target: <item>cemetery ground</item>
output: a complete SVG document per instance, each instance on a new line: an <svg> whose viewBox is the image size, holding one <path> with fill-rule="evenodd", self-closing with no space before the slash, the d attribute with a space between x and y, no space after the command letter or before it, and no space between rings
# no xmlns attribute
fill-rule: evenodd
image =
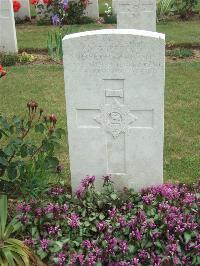
<svg viewBox="0 0 200 266"><path fill-rule="evenodd" d="M65 97L64 70L62 62L53 60L47 54L47 42L48 32L55 32L58 28L51 26L37 26L29 23L16 26L19 52L25 51L36 58L31 62L18 62L11 66L2 66L8 73L0 79L0 143L0 165L7 167L7 171L0 169L0 177L4 176L0 182L0 266L20 265L35 266L56 265L63 266L70 265L111 266L130 265L137 266L200 265L199 247L200 243L199 229L200 222L199 211L200 189L199 185L200 173L200 99L199 94L200 74L200 21L172 21L158 24L157 31L165 33L167 41L165 95L165 135L164 158L164 184L144 189L138 192L125 188L121 191L117 191L115 186L116 180L110 176L103 176L102 181L103 186L98 192L95 186L95 176L84 176L75 194L71 194L70 171L70 163L68 151L67 121ZM69 26L72 32L76 32L116 27L114 24L90 24ZM56 148L52 156L50 141L60 142L55 136L57 127L66 130L60 141L62 146ZM48 159L60 159L52 167L48 169ZM77 68L79 61L74 60L68 69L70 74L74 64ZM151 47L150 56L157 54L155 47ZM10 119L12 124L7 124L1 115ZM100 13L103 13L103 5L105 1L101 1ZM4 147L6 136L10 145ZM4 173L15 179L10 181ZM23 119L25 115L29 119L28 123ZM88 48L89 56L94 53ZM79 67L76 75L83 70ZM152 87L154 92L156 87L154 82ZM36 146L32 146L32 142L37 141ZM12 223L6 227L7 220ZM93 154L85 154L86 158ZM15 134L21 137L15 139ZM31 263L24 263L25 259ZM80 65L84 68L84 62Z"/></svg>
<svg viewBox="0 0 200 266"><path fill-rule="evenodd" d="M173 61L173 58L167 63L166 82L165 113L165 149L164 176L165 182L182 182L191 183L199 180L200 166L199 150L200 146L199 133L199 108L200 100L198 96L198 88L200 81L199 70L200 72L199 51L197 48L197 54L198 58L180 60L180 62ZM9 115L18 114L29 99L34 99L39 102L40 106L47 108L51 112L55 112L59 119L60 126L66 129L66 123L64 94L63 67L48 59L46 55L46 47L48 32L54 32L57 27L47 26L28 25L17 25L17 34L19 50L31 52L42 59L36 61L29 65L19 65L8 68L10 78L3 79L1 82L3 86L3 95L7 95L1 101L1 112ZM175 21L158 24L158 31L166 34L167 45L170 49L174 47L200 47L200 20L187 22ZM77 32L82 31L115 27L115 25L95 24L69 26L72 32ZM67 138L64 138L61 158L63 165L66 165L65 174L69 177L69 162L65 152L67 148ZM14 102L18 102L17 106ZM15 91L14 95L11 93Z"/></svg>
<svg viewBox="0 0 200 266"><path fill-rule="evenodd" d="M158 32L166 33L166 42L169 47L173 46L177 46L181 45L186 47L199 46L200 44L200 20L196 20L194 21L190 21L186 22L180 21L171 21L166 23L162 22L158 24L157 29ZM48 32L55 32L57 27L47 26L39 26L26 24L24 25L17 25L17 36L19 48L20 50L39 49L46 49L47 45L47 40ZM115 28L115 25L105 24L86 24L84 25L78 25L68 26L72 32L77 32L89 30L96 30L106 28Z"/></svg>
<svg viewBox="0 0 200 266"><path fill-rule="evenodd" d="M200 143L199 129L200 127L199 112L200 100L199 96L200 72L200 62L181 62L179 63L167 63L166 74L165 111L165 151L164 172L165 182L179 182L192 183L199 180L200 164L200 155L199 157ZM63 66L50 63L44 65L35 63L34 65L24 65L5 68L9 71L9 76L1 81L1 93L3 96L1 99L1 112L9 116L16 114L21 114L26 108L26 102L30 99L35 99L41 107L45 108L49 112L55 113L58 118L58 125L66 129L66 122L64 94ZM66 166L66 170L65 175L69 176L69 165L68 156L66 157L67 144L66 137L63 141L62 152L60 156L62 164Z"/></svg>

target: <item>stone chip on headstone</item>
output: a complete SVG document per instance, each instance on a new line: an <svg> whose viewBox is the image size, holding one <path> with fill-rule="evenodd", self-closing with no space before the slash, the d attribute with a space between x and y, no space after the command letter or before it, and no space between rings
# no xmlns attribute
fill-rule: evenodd
<svg viewBox="0 0 200 266"><path fill-rule="evenodd" d="M68 127L69 148L72 190L76 190L82 178L88 174L97 176L97 186L101 184L102 176L111 174L116 185L120 190L124 187L133 188L137 190L147 186L161 184L163 180L163 147L164 125L164 98L165 60L165 38L163 34L136 30L102 30L74 34L66 36L63 40L65 85Z"/></svg>
<svg viewBox="0 0 200 266"><path fill-rule="evenodd" d="M156 31L156 0L117 0L117 28L120 29L135 29L152 31Z"/></svg>
<svg viewBox="0 0 200 266"><path fill-rule="evenodd" d="M17 48L17 42L15 25L13 7L12 0L0 0L0 52L8 52L15 53L18 51Z"/></svg>

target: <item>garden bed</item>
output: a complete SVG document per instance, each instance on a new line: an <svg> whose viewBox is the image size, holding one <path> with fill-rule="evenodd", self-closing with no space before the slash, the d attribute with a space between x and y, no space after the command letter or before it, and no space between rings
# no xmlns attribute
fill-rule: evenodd
<svg viewBox="0 0 200 266"><path fill-rule="evenodd" d="M120 193L115 190L110 176L103 177L104 183L101 192L94 189L95 176L87 176L82 181L74 197L68 194L64 187L54 186L43 194L44 200L33 199L17 204L17 219L23 224L21 237L23 241L48 265L91 265L127 266L158 265L198 265L200 261L199 247L200 243L199 233L200 219L199 221L200 188L199 183L191 187L186 185L173 185L167 184L144 189L140 194L125 188Z"/></svg>

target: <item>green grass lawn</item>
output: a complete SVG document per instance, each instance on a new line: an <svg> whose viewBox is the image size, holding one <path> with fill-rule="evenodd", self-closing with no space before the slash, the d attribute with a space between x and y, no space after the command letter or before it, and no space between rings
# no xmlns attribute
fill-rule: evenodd
<svg viewBox="0 0 200 266"><path fill-rule="evenodd" d="M200 20L196 20L198 21L172 21L165 23L159 23L157 26L157 32L161 32L166 34L166 39L167 43L171 42L177 44L191 44L196 45L194 44L200 45Z"/></svg>
<svg viewBox="0 0 200 266"><path fill-rule="evenodd" d="M200 74L200 63L195 62L191 63L181 63L167 64L166 85L166 92L165 105L166 109L165 118L165 165L164 172L166 181L196 182L199 178L200 172L200 158L199 154L200 146L200 99L199 94ZM8 76L0 79L0 113L10 116L22 113L23 110L26 110L26 102L31 99L35 99L47 112L56 114L58 118L58 125L66 129L66 119L64 95L63 67L59 65L39 65L27 66L25 65L6 68L9 72ZM69 173L69 166L66 139L64 139L60 156L67 169L65 173Z"/></svg>
<svg viewBox="0 0 200 266"><path fill-rule="evenodd" d="M17 25L17 37L19 49L25 49L29 48L38 49L45 49L47 48L47 44L48 32L54 32L59 29L58 28L53 26L46 26L26 25ZM105 28L109 28L112 26L110 25L90 24L86 24L84 25L78 25L68 26L71 28L71 32L78 32L90 30L99 30Z"/></svg>
<svg viewBox="0 0 200 266"><path fill-rule="evenodd" d="M196 44L200 45L200 19L199 21L181 22L174 22L162 23L158 24L157 30L166 34L167 43L184 44ZM52 26L47 26L25 25L17 25L17 33L18 45L20 49L34 48L45 49L47 46L47 40L48 32L53 32L57 30L57 28ZM83 25L77 25L69 26L72 28L72 32L75 32L91 30L96 30L105 28L109 28L116 27L116 25L108 25L102 24L104 25L92 24L87 24Z"/></svg>

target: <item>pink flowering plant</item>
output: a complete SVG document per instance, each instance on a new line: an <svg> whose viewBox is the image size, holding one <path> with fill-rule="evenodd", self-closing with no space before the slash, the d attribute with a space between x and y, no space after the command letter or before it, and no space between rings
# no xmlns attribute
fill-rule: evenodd
<svg viewBox="0 0 200 266"><path fill-rule="evenodd" d="M61 26L65 23L69 24L80 23L86 9L90 1L86 0L78 0L74 1L66 0L31 0L31 4L35 6L37 17L38 20L42 22L48 21L52 23L54 25Z"/></svg>
<svg viewBox="0 0 200 266"><path fill-rule="evenodd" d="M51 3L53 15L52 17L52 21L53 25L57 25L61 26L65 23L70 24L80 23L82 18L84 15L85 9L87 8L89 1L87 0L78 0L74 1L66 0L52 0Z"/></svg>
<svg viewBox="0 0 200 266"><path fill-rule="evenodd" d="M82 181L75 195L71 195L67 193L65 188L60 186L49 189L47 196L45 201L32 200L28 202L22 202L17 206L18 214L18 218L23 225L24 242L34 250L47 265L91 265L131 265L135 266L152 265L156 266L163 265L200 265L200 220L199 211L200 201L199 197L200 189L198 184L192 187L185 185L173 185L169 184L148 188L139 193L126 189L122 192L117 192L112 181L110 176L103 177L104 183L101 191L97 191L94 186L95 176L86 176Z"/></svg>

